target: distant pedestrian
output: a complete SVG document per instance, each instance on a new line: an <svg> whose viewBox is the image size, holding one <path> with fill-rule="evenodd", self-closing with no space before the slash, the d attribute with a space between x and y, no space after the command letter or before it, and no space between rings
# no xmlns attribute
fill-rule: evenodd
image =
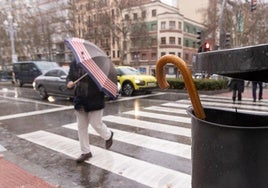
<svg viewBox="0 0 268 188"><path fill-rule="evenodd" d="M231 89L233 92L232 98L234 104L236 100L236 97L238 101L241 101L242 99L242 93L244 92L244 88L245 84L244 80L240 79L232 78L229 84L230 91Z"/></svg>
<svg viewBox="0 0 268 188"><path fill-rule="evenodd" d="M88 129L89 123L93 127L98 134L105 140L105 148L108 149L112 146L113 142L113 132L107 128L106 124L104 124L102 120L103 110L105 106L104 93L98 89L97 85L94 82L88 75L82 79L76 84L73 82L85 74L85 72L74 60L70 65L69 73L67 79L67 88L75 88L74 103L75 113L77 118L78 128L78 136L80 144L81 153L80 157L76 159L76 163L81 163L88 159L92 157L91 149L90 149Z"/></svg>
<svg viewBox="0 0 268 188"><path fill-rule="evenodd" d="M259 86L258 100L264 99L263 98L263 83L260 81L253 81L252 84L252 91L253 101L256 102L256 98L257 88Z"/></svg>

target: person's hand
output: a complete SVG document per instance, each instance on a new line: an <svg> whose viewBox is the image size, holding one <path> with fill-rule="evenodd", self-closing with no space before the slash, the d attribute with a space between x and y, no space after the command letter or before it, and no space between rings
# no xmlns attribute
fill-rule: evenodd
<svg viewBox="0 0 268 188"><path fill-rule="evenodd" d="M71 89L72 88L74 87L74 82L73 81L69 81L67 84L67 88Z"/></svg>

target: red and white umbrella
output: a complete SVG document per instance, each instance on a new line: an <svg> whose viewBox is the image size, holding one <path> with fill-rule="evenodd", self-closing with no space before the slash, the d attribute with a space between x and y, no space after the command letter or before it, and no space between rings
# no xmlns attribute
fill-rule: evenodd
<svg viewBox="0 0 268 188"><path fill-rule="evenodd" d="M81 65L94 82L95 82L99 89L109 96L115 99L118 92L117 81L117 73L115 69L113 64L110 59L99 47L92 43L83 39L77 38L69 38L64 40L66 44L72 52L75 58L77 63Z"/></svg>

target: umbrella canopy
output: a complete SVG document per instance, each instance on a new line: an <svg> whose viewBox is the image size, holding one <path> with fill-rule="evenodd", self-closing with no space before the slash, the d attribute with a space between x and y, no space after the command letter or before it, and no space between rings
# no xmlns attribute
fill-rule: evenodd
<svg viewBox="0 0 268 188"><path fill-rule="evenodd" d="M115 69L113 64L110 59L99 47L92 43L83 39L77 38L67 38L69 39L65 39L65 42L72 52L75 58L77 63L80 64L96 84L99 88L102 91L106 94L114 99L115 99L118 91L117 82L117 73Z"/></svg>

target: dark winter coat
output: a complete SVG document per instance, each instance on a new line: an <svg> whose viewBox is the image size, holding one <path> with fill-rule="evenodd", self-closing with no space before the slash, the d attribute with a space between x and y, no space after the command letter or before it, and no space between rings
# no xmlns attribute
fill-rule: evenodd
<svg viewBox="0 0 268 188"><path fill-rule="evenodd" d="M74 100L74 108L77 110L84 108L86 112L103 109L105 107L104 94L104 93L99 90L97 86L92 79L88 76L86 76L75 85ZM67 83L70 81L75 81L86 73L83 68L74 61L73 61L70 66L69 73L67 77Z"/></svg>
<svg viewBox="0 0 268 188"><path fill-rule="evenodd" d="M244 87L245 83L244 85L244 80L238 79L233 78L233 80L232 78L229 84L230 91L231 90L237 90L237 91L242 93L243 91L244 93Z"/></svg>

